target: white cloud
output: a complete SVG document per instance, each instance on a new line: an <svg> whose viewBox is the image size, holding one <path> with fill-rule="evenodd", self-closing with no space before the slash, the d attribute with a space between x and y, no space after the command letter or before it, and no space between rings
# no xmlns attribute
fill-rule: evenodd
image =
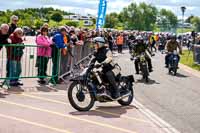
<svg viewBox="0 0 200 133"><path fill-rule="evenodd" d="M71 11L84 14L88 13L93 14L97 14L99 0L0 0L0 10L4 10L9 9L14 10L12 9L27 8L34 8L47 7L52 6L52 7L61 9L67 11ZM160 9L161 8L165 8L173 11L177 16L181 16L180 6L185 5L187 8L186 12L186 16L188 16L192 14L195 15L200 16L200 11L199 13L200 8L200 4L199 0L108 0L108 7L107 12L109 13L114 11L119 12L126 6L130 4L132 2L140 3L141 2L145 2L154 5Z"/></svg>

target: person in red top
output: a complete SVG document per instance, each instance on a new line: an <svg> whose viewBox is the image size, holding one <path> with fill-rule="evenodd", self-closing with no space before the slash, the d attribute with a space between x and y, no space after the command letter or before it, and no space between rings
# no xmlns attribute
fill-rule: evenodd
<svg viewBox="0 0 200 133"><path fill-rule="evenodd" d="M7 49L7 59L9 63L7 64L9 64L8 68L9 66L9 71L8 75L10 80L10 86L13 86L24 85L18 81L22 70L21 65L21 59L23 55L23 51L24 47L22 36L23 38L23 30L20 28L16 28L13 34L10 35L9 40L10 38L9 42L13 45L15 44L18 46L8 46Z"/></svg>

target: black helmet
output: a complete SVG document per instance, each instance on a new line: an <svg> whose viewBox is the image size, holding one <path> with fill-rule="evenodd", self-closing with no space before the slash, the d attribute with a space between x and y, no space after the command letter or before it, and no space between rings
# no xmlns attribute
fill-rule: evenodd
<svg viewBox="0 0 200 133"><path fill-rule="evenodd" d="M174 33L171 37L171 39L172 39L176 40L177 38L177 37Z"/></svg>

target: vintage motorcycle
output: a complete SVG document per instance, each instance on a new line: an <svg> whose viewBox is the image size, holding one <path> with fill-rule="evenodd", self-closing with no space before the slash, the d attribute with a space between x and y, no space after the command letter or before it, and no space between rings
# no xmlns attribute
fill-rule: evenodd
<svg viewBox="0 0 200 133"><path fill-rule="evenodd" d="M117 99L112 98L113 94L112 90L113 90L112 86L107 82L107 80L102 72L102 67L98 68L96 66L93 60L91 59L90 63L85 68L81 68L84 70L77 76L76 76L69 81L73 81L72 82L68 89L68 95L69 101L73 108L74 108L79 111L89 111L94 105L96 101L103 102L109 102L116 101L123 106L127 106L131 104L134 98L134 93L133 86L134 78L132 75L128 76L122 76L120 72L116 77L116 81L120 91L121 96ZM115 64L118 66L115 66L121 69L119 65Z"/></svg>
<svg viewBox="0 0 200 133"><path fill-rule="evenodd" d="M147 61L145 57L145 52L142 53L136 57L135 58L133 57L131 58L132 62L134 60L139 60L139 68L142 76L146 83L147 82L148 84L149 80L149 72L148 65Z"/></svg>

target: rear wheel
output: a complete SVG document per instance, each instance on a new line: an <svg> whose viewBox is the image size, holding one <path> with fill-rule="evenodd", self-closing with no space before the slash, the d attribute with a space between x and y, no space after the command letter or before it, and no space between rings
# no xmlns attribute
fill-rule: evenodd
<svg viewBox="0 0 200 133"><path fill-rule="evenodd" d="M79 111L88 111L94 106L95 100L94 96L91 94L88 87L78 82L73 82L70 86L68 91L68 95L69 101L73 108L74 108Z"/></svg>

